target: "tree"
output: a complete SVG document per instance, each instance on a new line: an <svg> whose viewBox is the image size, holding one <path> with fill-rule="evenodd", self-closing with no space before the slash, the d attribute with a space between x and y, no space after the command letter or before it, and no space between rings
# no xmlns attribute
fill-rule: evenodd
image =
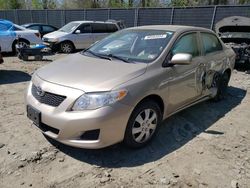
<svg viewBox="0 0 250 188"><path fill-rule="evenodd" d="M180 7L190 6L190 4L188 0L172 0L171 2L171 6L175 6Z"/></svg>
<svg viewBox="0 0 250 188"><path fill-rule="evenodd" d="M129 0L129 7L133 7L133 0Z"/></svg>
<svg viewBox="0 0 250 188"><path fill-rule="evenodd" d="M42 3L41 1L43 9L55 9L56 8L56 4L55 0L42 0Z"/></svg>
<svg viewBox="0 0 250 188"><path fill-rule="evenodd" d="M250 0L239 0L239 4L246 4L250 3Z"/></svg>

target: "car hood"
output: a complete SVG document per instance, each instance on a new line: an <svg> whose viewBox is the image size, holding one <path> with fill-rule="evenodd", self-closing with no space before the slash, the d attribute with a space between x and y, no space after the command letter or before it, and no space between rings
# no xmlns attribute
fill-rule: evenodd
<svg viewBox="0 0 250 188"><path fill-rule="evenodd" d="M143 63L125 63L115 59L111 61L93 57L89 57L78 53L73 55L69 55L62 59L56 61L36 71L35 75L39 76L42 79L49 82L73 88L79 89L85 92L105 91L109 91L117 86L141 75L146 71L147 64Z"/></svg>
<svg viewBox="0 0 250 188"><path fill-rule="evenodd" d="M43 38L59 38L64 36L68 34L68 33L63 32L59 31L56 31L52 32L43 36Z"/></svg>

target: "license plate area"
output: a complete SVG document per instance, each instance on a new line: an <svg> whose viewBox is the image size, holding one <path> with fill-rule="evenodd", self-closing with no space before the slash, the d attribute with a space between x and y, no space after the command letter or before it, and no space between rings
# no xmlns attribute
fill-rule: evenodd
<svg viewBox="0 0 250 188"><path fill-rule="evenodd" d="M30 106L27 106L27 117L34 122L35 125L39 127L41 123L41 112Z"/></svg>

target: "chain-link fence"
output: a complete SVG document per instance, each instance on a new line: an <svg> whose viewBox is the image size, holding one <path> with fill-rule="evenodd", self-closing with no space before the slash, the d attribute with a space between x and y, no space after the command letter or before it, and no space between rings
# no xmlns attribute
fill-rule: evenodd
<svg viewBox="0 0 250 188"><path fill-rule="evenodd" d="M33 23L47 23L55 26L60 27L71 21L80 20L87 20L104 21L109 19L122 20L124 21L127 27L137 26L144 25L167 24L175 24L184 25L199 26L209 28L213 28L214 24L218 21L226 17L231 16L241 16L250 17L250 5L245 5L243 6L217 6L197 7L175 8L143 8L121 9L84 9L54 10L0 10L0 18L10 20L18 24Z"/></svg>

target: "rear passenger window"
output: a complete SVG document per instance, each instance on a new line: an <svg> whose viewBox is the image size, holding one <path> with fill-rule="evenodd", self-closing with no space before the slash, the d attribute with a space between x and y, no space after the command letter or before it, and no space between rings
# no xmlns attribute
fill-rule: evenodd
<svg viewBox="0 0 250 188"><path fill-rule="evenodd" d="M208 33L201 33L202 43L203 43L203 47L205 54L206 54L222 50L223 49L221 44L217 37L215 35Z"/></svg>
<svg viewBox="0 0 250 188"><path fill-rule="evenodd" d="M31 25L28 29L36 30L40 31L40 26L36 25L32 26Z"/></svg>
<svg viewBox="0 0 250 188"><path fill-rule="evenodd" d="M48 26L42 26L44 32L52 32L56 30L52 27Z"/></svg>
<svg viewBox="0 0 250 188"><path fill-rule="evenodd" d="M197 34L195 33L189 33L191 34L187 34L181 37L174 46L171 51L172 55L171 53L172 56L178 53L186 53L190 54L194 57L199 56L199 52L197 42Z"/></svg>
<svg viewBox="0 0 250 188"><path fill-rule="evenodd" d="M105 24L107 28L107 32L109 33L116 32L118 30L116 25L114 24Z"/></svg>
<svg viewBox="0 0 250 188"><path fill-rule="evenodd" d="M103 24L93 23L92 25L93 33L107 33L107 29L105 24Z"/></svg>

